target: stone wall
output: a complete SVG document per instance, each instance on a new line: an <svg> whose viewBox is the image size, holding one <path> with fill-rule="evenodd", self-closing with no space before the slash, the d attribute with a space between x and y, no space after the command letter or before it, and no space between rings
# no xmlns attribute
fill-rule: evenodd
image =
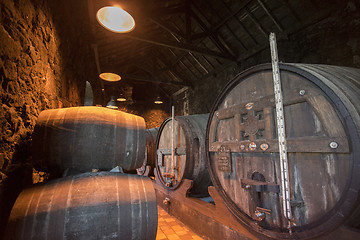
<svg viewBox="0 0 360 240"><path fill-rule="evenodd" d="M84 42L87 34L78 30L85 27L78 25L84 22L72 11L81 5L81 1L65 1L56 5L56 1L30 0L0 0L0 120L0 170L0 239L11 207L22 187L32 183L31 150L30 152L31 135L38 115L42 110L51 108L77 106L82 105L84 96L85 82L90 78L86 75L91 73L88 68L89 64L83 64L90 58L91 51ZM72 2L76 8L70 8ZM48 2L57 6L48 5ZM72 18L76 24L71 22ZM77 49L76 53L72 50Z"/></svg>
<svg viewBox="0 0 360 240"><path fill-rule="evenodd" d="M149 102L151 103L140 102L136 103L136 102L130 105L125 103L119 103L119 110L122 111L143 117L145 120L146 127L147 129L159 127L166 118L171 117L171 113L170 104L166 103L159 105Z"/></svg>

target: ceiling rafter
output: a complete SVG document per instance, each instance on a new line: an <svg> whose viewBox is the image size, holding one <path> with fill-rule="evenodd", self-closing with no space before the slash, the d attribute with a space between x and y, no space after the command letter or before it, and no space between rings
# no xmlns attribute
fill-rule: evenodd
<svg viewBox="0 0 360 240"><path fill-rule="evenodd" d="M156 77L157 78L150 77L152 78L146 78L142 75L129 74L126 74L122 75L122 78L127 79L129 79L144 82L160 83L165 84L171 85L186 86L190 86L189 84L182 82L173 81L169 80L163 80Z"/></svg>
<svg viewBox="0 0 360 240"><path fill-rule="evenodd" d="M246 7L245 6L245 10L247 14L247 15L251 20L257 27L264 36L267 40L268 38L269 33L268 35L268 33L261 25L258 21L253 15L251 10L250 10Z"/></svg>
<svg viewBox="0 0 360 240"><path fill-rule="evenodd" d="M223 37L221 37L220 32L221 31L217 31L217 32L213 34L227 50L227 51L231 53L232 56L236 55L234 51L225 41ZM209 7L212 13L213 14L220 18L218 12L214 9L212 5L210 3ZM206 21L210 23L210 22L205 16L203 17L207 20ZM224 23L225 27L228 27L227 23ZM221 1L222 3L222 0ZM231 34L231 31L230 32Z"/></svg>
<svg viewBox="0 0 360 240"><path fill-rule="evenodd" d="M162 51L154 51L153 55L163 64L165 65L165 69L171 73L177 78L183 82L189 84L188 86L192 86L192 81L189 80L185 77L179 72L173 67L175 66L169 66L169 65L168 61L162 59L166 59L166 58ZM160 72L155 73L160 75ZM158 56L160 53L161 57ZM163 72L164 72L162 68L161 70Z"/></svg>
<svg viewBox="0 0 360 240"><path fill-rule="evenodd" d="M148 13L148 17L159 16L166 16L182 14L186 11L186 8L184 4L180 4L172 6L163 8L161 8L153 9L149 15Z"/></svg>
<svg viewBox="0 0 360 240"><path fill-rule="evenodd" d="M289 11L294 18L297 20L295 21L301 21L299 22L303 21L301 19L290 4L289 1L290 0L280 0L283 4Z"/></svg>
<svg viewBox="0 0 360 240"><path fill-rule="evenodd" d="M152 21L160 27L167 31L168 32L177 36L178 37L185 39L185 38L184 34L180 31L170 26L163 21L157 17L154 17L150 18L151 20Z"/></svg>
<svg viewBox="0 0 360 240"><path fill-rule="evenodd" d="M270 18L281 32L284 30L282 26L281 25L278 20L276 20L272 13L270 11L265 5L262 1L263 0L257 0L257 1L259 4Z"/></svg>
<svg viewBox="0 0 360 240"><path fill-rule="evenodd" d="M237 23L252 40L255 44L256 45L258 45L258 41L255 38L250 32L244 25L239 18L236 17L237 13L236 14L232 14L228 6L222 1L220 1L227 12L227 14L232 15L232 17ZM239 10L238 14L240 12Z"/></svg>
<svg viewBox="0 0 360 240"><path fill-rule="evenodd" d="M112 33L108 33L104 32L106 34L114 34L110 37L115 41L120 40L124 38L127 38L152 44L164 47L190 52L197 53L207 56L211 57L224 59L228 60L235 61L235 57L230 55L208 49L201 48L190 44L179 42L170 41L166 40L154 39L147 37L142 36L131 33L126 34L122 35L117 35ZM101 45L103 40L100 40L96 43ZM102 39L106 39L108 38L104 38Z"/></svg>
<svg viewBox="0 0 360 240"><path fill-rule="evenodd" d="M191 74L192 75L193 75L196 80L197 77L194 73L188 66L184 64L185 63L181 60L184 56L179 57L172 49L168 49L172 54L174 56L178 59L178 62L188 70Z"/></svg>
<svg viewBox="0 0 360 240"><path fill-rule="evenodd" d="M212 32L215 32L220 28L228 21L242 11L246 5L252 1L253 0L248 0L241 5L239 9L232 13L229 13L228 16L221 21L213 27L208 30L208 31L201 33L193 35L192 38L194 40L199 38L203 38L207 36ZM225 4L224 2L223 4Z"/></svg>
<svg viewBox="0 0 360 240"><path fill-rule="evenodd" d="M185 17L185 24L186 40L187 42L191 42L192 27L191 20L191 2L190 0L186 0L185 4L186 8Z"/></svg>
<svg viewBox="0 0 360 240"><path fill-rule="evenodd" d="M224 53L228 54L234 57L233 51L228 47L230 46L226 46L219 41L218 36L216 33L211 32L208 36L213 42L218 49ZM208 28L204 22L192 11L191 10L192 15L199 25L202 30L206 32L207 32ZM203 13L201 13L199 9L197 9L202 16L204 17L206 21L208 21L205 17Z"/></svg>

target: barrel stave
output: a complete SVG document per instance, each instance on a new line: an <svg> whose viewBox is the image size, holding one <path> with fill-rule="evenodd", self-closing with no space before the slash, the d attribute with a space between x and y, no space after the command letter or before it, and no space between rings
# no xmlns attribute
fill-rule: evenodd
<svg viewBox="0 0 360 240"><path fill-rule="evenodd" d="M33 160L37 168L52 172L57 172L61 173L67 169L71 172L87 172L93 169L110 170L115 167L119 166L127 170L134 170L140 166L145 155L145 122L143 118L134 115L99 107L76 107L72 108L46 110L40 113L33 135Z"/></svg>
<svg viewBox="0 0 360 240"><path fill-rule="evenodd" d="M155 194L151 180L141 176L104 172L88 173L63 178L25 190L20 194L13 208L8 222L6 239L155 239L157 226L157 207Z"/></svg>
<svg viewBox="0 0 360 240"><path fill-rule="evenodd" d="M207 189L211 184L211 182L206 163L205 136L206 125L209 114L198 114L200 115L180 116L176 116L174 122L175 144L175 160L172 164L171 152L172 120L170 119L165 120L161 126L158 134L157 145L157 153L158 157L156 163L156 167L158 171L160 181L162 184L170 189L176 189L181 183L183 178L193 180L193 186L190 191L192 195L201 196L209 194ZM176 174L175 178L171 179L169 173L173 174L174 173ZM171 168L174 163L176 168L173 173Z"/></svg>

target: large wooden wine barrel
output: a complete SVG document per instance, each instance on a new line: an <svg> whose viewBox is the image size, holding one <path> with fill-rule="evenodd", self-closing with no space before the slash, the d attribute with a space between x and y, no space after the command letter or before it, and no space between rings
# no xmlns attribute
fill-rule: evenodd
<svg viewBox="0 0 360 240"><path fill-rule="evenodd" d="M280 64L282 87L284 102L285 126L288 154L292 232L291 236L287 228L288 222L285 218L282 206L281 177L277 131L273 81L271 63L253 67L239 74L222 90L211 111L207 128L206 143L209 169L213 183L229 209L238 219L250 228L269 237L280 238L309 238L330 232L345 221L349 221L359 207L360 169L360 143L359 139L360 125L360 69L322 65L290 64Z"/></svg>
<svg viewBox="0 0 360 240"><path fill-rule="evenodd" d="M156 155L156 143L157 135L159 131L159 128L153 128L149 129L146 129L145 133L146 137L146 146L145 157L143 163L141 167L137 169L137 174L140 175L148 174L149 177L150 176L154 176L153 171L154 171ZM150 166L149 171L147 174L147 166Z"/></svg>
<svg viewBox="0 0 360 240"><path fill-rule="evenodd" d="M143 176L104 172L85 173L55 180L23 190L17 199L11 212L6 231L6 240L16 240L29 239L34 240L51 239L57 240L64 239L91 240L106 239L155 239L157 230L157 209L155 192L151 180Z"/></svg>
<svg viewBox="0 0 360 240"><path fill-rule="evenodd" d="M49 172L58 171L62 172L68 168L71 172L89 172L93 169L110 170L115 167L119 166L127 170L134 170L141 166L145 155L145 122L143 118L138 116L119 111L101 107L89 106L91 107L77 107L47 110L41 112L38 118L33 135L33 160L39 169L44 169Z"/></svg>
<svg viewBox="0 0 360 240"><path fill-rule="evenodd" d="M206 159L205 142L206 125L207 123L209 114L198 114L200 115L180 116L176 116L173 123L171 118L164 121L160 127L156 144L157 154L156 168L159 176L159 181L165 186L170 189L176 189L181 183L183 178L193 180L193 186L191 190L191 194L199 196L208 195L208 191L207 189L211 184L210 176L208 172ZM172 125L174 125L174 142L173 147L174 155L174 159L172 159Z"/></svg>

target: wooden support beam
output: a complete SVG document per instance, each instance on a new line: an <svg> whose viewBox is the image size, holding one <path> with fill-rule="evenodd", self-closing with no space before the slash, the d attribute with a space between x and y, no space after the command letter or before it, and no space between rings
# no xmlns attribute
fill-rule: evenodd
<svg viewBox="0 0 360 240"><path fill-rule="evenodd" d="M186 41L189 42L191 41L192 26L191 25L191 2L190 0L186 0L186 4L185 2L186 7L185 18L185 23Z"/></svg>
<svg viewBox="0 0 360 240"><path fill-rule="evenodd" d="M272 14L267 8L263 2L261 1L263 0L257 0L259 4L263 9L266 13L271 19L280 31L283 31L284 30L282 26L280 24L275 18Z"/></svg>
<svg viewBox="0 0 360 240"><path fill-rule="evenodd" d="M151 13L148 14L148 18L149 17L166 16L179 14L183 14L186 10L186 8L184 4L180 4L172 6L161 8L152 9Z"/></svg>
<svg viewBox="0 0 360 240"><path fill-rule="evenodd" d="M182 93L188 90L190 88L188 87L184 87L182 88L176 92L172 94L173 99L174 98L181 94Z"/></svg>
<svg viewBox="0 0 360 240"><path fill-rule="evenodd" d="M211 32L215 32L227 22L241 12L247 4L248 4L253 0L249 0L241 4L240 8L238 9L234 12L231 12L228 8L228 16L224 18L218 23L210 29L208 31L194 35L192 38L192 39L196 40L194 39L202 38L208 36ZM220 1L222 4L226 6L224 2L223 4L223 1Z"/></svg>
<svg viewBox="0 0 360 240"><path fill-rule="evenodd" d="M220 42L217 35L212 32L211 31L208 37L213 41L213 42L218 49L223 52L234 57L233 52L230 47ZM199 25L204 32L208 32L209 29L206 25L198 16L198 15L192 12L192 15ZM204 15L200 12L200 10L196 7L199 13L202 14L206 21L208 21Z"/></svg>
<svg viewBox="0 0 360 240"><path fill-rule="evenodd" d="M176 29L170 26L158 18L154 17L150 18L151 22L152 21L160 27L167 31L168 32L177 36L177 37L185 39L185 37L183 33Z"/></svg>
<svg viewBox="0 0 360 240"><path fill-rule="evenodd" d="M127 38L152 44L160 46L179 50L184 51L196 53L211 57L224 59L228 60L235 61L235 57L230 55L218 52L208 49L201 48L194 45L178 42L171 42L158 39L154 39L147 37L145 37L131 33L129 33L122 35L114 35L114 33L108 33L104 31L105 35L112 34L111 38L115 39L116 40L120 40L123 38ZM101 40L96 44L100 45L102 44L102 40ZM104 38L102 39L108 39L106 38L108 37Z"/></svg>
<svg viewBox="0 0 360 240"><path fill-rule="evenodd" d="M136 75L130 74L125 74L121 76L123 77L121 78L125 79L129 79L137 81L146 82L159 83L171 85L188 86L189 86L189 84L182 82L171 81L158 79L159 78L153 79L155 78L146 78L143 76Z"/></svg>
<svg viewBox="0 0 360 240"><path fill-rule="evenodd" d="M301 22L302 20L299 16L295 11L291 5L290 6L289 0L281 0L281 1L289 11L291 14L296 20Z"/></svg>
<svg viewBox="0 0 360 240"><path fill-rule="evenodd" d="M183 74L182 74L176 70L172 65L171 68L166 60L166 57L163 55L161 51L157 51L157 52L153 54L156 58L166 66L168 71L176 78L182 81L183 82L188 84L188 86L192 86L192 82L185 78L184 78ZM162 56L158 57L158 55L159 54Z"/></svg>
<svg viewBox="0 0 360 240"><path fill-rule="evenodd" d="M269 35L264 29L258 21L253 16L251 12L252 11L247 8L245 8L246 10L247 15L253 22L264 36L266 37L264 38L268 38L268 34Z"/></svg>
<svg viewBox="0 0 360 240"><path fill-rule="evenodd" d="M179 60L180 64L184 66L196 79L198 76L196 76L192 70L182 62L181 58L179 58ZM179 57L178 56L175 52L170 49L169 50L175 57Z"/></svg>

